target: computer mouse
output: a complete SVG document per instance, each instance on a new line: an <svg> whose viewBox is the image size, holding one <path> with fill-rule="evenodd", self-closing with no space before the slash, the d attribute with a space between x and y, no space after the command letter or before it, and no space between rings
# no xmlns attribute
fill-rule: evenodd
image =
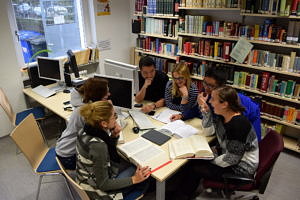
<svg viewBox="0 0 300 200"><path fill-rule="evenodd" d="M135 134L139 133L140 130L139 127L133 127L132 130Z"/></svg>
<svg viewBox="0 0 300 200"><path fill-rule="evenodd" d="M70 90L66 89L65 90L64 88L63 93L70 93Z"/></svg>

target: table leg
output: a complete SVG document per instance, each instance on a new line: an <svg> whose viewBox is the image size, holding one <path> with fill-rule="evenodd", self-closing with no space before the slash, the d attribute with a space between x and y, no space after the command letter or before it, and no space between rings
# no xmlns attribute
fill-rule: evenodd
<svg viewBox="0 0 300 200"><path fill-rule="evenodd" d="M156 181L156 200L164 200L165 198L165 181L161 182L157 180Z"/></svg>

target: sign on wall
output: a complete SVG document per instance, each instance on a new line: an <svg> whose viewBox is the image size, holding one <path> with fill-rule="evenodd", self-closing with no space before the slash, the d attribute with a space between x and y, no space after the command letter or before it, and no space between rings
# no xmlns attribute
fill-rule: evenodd
<svg viewBox="0 0 300 200"><path fill-rule="evenodd" d="M110 0L97 0L97 16L110 15L111 9Z"/></svg>

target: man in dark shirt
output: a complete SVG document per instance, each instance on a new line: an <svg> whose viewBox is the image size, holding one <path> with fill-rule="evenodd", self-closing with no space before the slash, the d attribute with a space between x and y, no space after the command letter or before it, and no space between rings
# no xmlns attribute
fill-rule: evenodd
<svg viewBox="0 0 300 200"><path fill-rule="evenodd" d="M165 88L167 83L169 79L167 75L163 72L155 70L155 64L152 58L148 56L144 56L146 57L142 57L139 63L140 72L139 73L139 91L136 95L135 100L138 104L144 100L152 101L153 103L145 105L142 107L142 111L146 113L150 112L156 108L164 106L164 98Z"/></svg>

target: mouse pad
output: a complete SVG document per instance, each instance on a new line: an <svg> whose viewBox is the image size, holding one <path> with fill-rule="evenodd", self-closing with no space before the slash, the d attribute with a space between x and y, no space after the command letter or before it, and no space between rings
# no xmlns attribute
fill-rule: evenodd
<svg viewBox="0 0 300 200"><path fill-rule="evenodd" d="M164 134L158 131L154 130L151 130L147 132L142 135L142 137L143 137L148 140L158 145L161 145L168 141L171 137Z"/></svg>

